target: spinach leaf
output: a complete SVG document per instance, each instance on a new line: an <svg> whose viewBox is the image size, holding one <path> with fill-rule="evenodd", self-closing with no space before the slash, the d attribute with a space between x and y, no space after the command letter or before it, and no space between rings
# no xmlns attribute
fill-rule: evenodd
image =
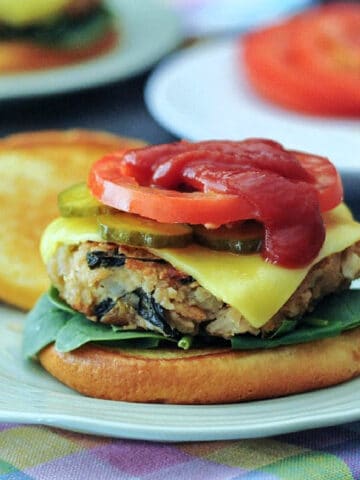
<svg viewBox="0 0 360 480"><path fill-rule="evenodd" d="M57 333L55 345L56 349L61 352L66 352L74 350L87 343L92 342L121 342L122 347L133 347L136 339L136 345L141 345L140 339L151 339L157 341L155 346L157 346L161 340L167 340L162 335L147 331L135 331L115 329L108 325L89 321L84 315L77 313L71 317L61 329ZM143 348L146 348L146 341ZM152 347L155 342L151 342Z"/></svg>
<svg viewBox="0 0 360 480"><path fill-rule="evenodd" d="M71 316L68 312L56 308L49 299L47 295L43 295L38 301L33 309L29 314L25 323L23 347L23 354L25 358L30 358L35 357L38 352L45 347L56 340L59 331L64 327Z"/></svg>
<svg viewBox="0 0 360 480"><path fill-rule="evenodd" d="M277 329L270 337L271 338L280 337L287 333L291 332L295 329L297 325L298 319L285 319Z"/></svg>
<svg viewBox="0 0 360 480"><path fill-rule="evenodd" d="M343 331L360 326L360 290L349 290L337 295L332 295L328 297L318 305L312 313L306 315L306 317L299 322L297 328L281 336L274 336L270 338L260 338L249 335L240 335L236 336L231 340L232 348L237 349L246 349L273 348L283 345L287 345L308 342L324 338L337 336Z"/></svg>
<svg viewBox="0 0 360 480"><path fill-rule="evenodd" d="M193 345L200 348L207 345L210 340L223 346L231 343L214 337L193 337L184 335L180 338L170 338L154 332L137 330L133 331L125 330L118 326L113 326L89 321L83 314L76 312L59 299L56 289L52 289L49 294L42 297L27 317L24 336L23 353L26 358L32 358L43 348L54 341L58 351L65 352L73 350L87 343L92 342L122 348L155 348L160 346L165 342L171 346L187 349ZM311 313L297 323L296 328L292 330L296 322L290 319L281 330L281 326L271 338L262 338L249 335L239 335L232 338L231 345L233 349L245 350L275 347L313 341L318 339L337 336L344 331L360 326L360 290L350 290L338 295L329 296Z"/></svg>
<svg viewBox="0 0 360 480"><path fill-rule="evenodd" d="M175 340L154 332L139 330L135 331L125 330L120 327L91 322L82 314L75 311L59 298L57 290L53 287L48 294L43 295L26 319L23 346L23 354L25 358L33 358L42 348L54 342L58 351L65 352L71 351L89 342L105 343L110 346L117 346L123 348L154 348L159 346L160 342L165 342L176 345Z"/></svg>
<svg viewBox="0 0 360 480"><path fill-rule="evenodd" d="M79 17L71 17L67 15L62 15L56 18L52 21L45 22L41 24L22 27L16 27L5 25L0 25L0 37L5 40L19 40L30 41L38 44L56 48L75 50L80 48L84 48L100 39L110 28L114 22L113 14L105 7L99 6L88 13Z"/></svg>
<svg viewBox="0 0 360 480"><path fill-rule="evenodd" d="M48 299L53 305L55 307L60 310L73 314L76 313L64 300L60 297L59 292L54 286L51 286L48 292Z"/></svg>

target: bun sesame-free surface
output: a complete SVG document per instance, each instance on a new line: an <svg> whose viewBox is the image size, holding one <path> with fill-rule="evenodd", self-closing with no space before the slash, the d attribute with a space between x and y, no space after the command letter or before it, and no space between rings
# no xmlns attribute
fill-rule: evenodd
<svg viewBox="0 0 360 480"><path fill-rule="evenodd" d="M47 274L39 253L39 241L45 226L58 215L57 196L60 191L74 183L85 180L90 165L105 154L114 150L125 149L143 145L142 141L111 135L106 133L81 130L70 130L68 131L48 131L13 135L0 140L0 300L25 309L31 308L37 299L50 286Z"/></svg>
<svg viewBox="0 0 360 480"><path fill-rule="evenodd" d="M109 31L105 36L85 48L77 49L57 49L23 41L0 41L0 74L32 71L33 70L42 70L77 63L104 54L113 48L116 44L119 35L114 31Z"/></svg>
<svg viewBox="0 0 360 480"><path fill-rule="evenodd" d="M59 353L52 344L39 353L39 359L44 368L63 383L85 395L98 398L135 402L171 403L176 404L218 404L277 397L321 388L340 383L360 375L360 327L335 337L312 342L270 349L246 351L236 351L229 349L208 349L183 351L166 349L146 350L121 350L90 344L68 353Z"/></svg>

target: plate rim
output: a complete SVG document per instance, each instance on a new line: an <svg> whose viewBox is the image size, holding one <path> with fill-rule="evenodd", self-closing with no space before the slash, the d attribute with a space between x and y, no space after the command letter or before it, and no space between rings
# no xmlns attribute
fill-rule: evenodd
<svg viewBox="0 0 360 480"><path fill-rule="evenodd" d="M44 425L82 433L117 438L123 438L137 440L172 442L189 441L208 441L237 440L255 438L263 438L281 435L319 428L335 426L360 420L360 406L356 409L346 410L346 404L343 411L320 416L296 417L282 423L258 423L248 427L243 427L236 425L222 429L215 425L208 425L199 429L196 425L191 427L187 426L182 427L178 426L174 427L171 422L166 425L160 425L155 422L149 425L145 425L137 423L113 420L101 420L85 415L81 416L58 413L31 413L3 410L0 404L0 422ZM192 406L177 405L182 409L192 408ZM127 402L116 402L119 408ZM136 409L138 404L126 404ZM347 384L352 384L357 380L350 380ZM216 405L220 409L228 405ZM293 395L295 398L306 394ZM96 399L89 399L95 402L100 402ZM323 390L331 390L337 386ZM198 410L204 406L196 406ZM272 402L271 398L266 402ZM69 396L70 402L73 397ZM104 400L101 402L112 402ZM216 415L216 411L211 413ZM206 418L210 419L211 415Z"/></svg>
<svg viewBox="0 0 360 480"><path fill-rule="evenodd" d="M6 385L0 398L0 422L11 423L41 424L89 434L143 440L172 442L179 441L214 441L266 437L360 420L360 403L357 398L360 387L360 377L332 387L285 397L234 404L214 405L178 405L134 403L95 399L83 396L56 381L38 365L23 361L20 354L21 332L18 327L0 340L0 384ZM24 314L13 309L2 306L0 310L0 326L5 327L9 321L20 327L24 320Z"/></svg>

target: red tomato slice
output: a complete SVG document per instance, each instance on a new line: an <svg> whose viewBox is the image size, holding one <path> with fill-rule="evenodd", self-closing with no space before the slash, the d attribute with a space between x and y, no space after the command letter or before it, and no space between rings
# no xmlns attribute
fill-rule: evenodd
<svg viewBox="0 0 360 480"><path fill-rule="evenodd" d="M332 4L313 11L311 15L307 15L298 19L296 27L298 34L292 37L292 48L296 54L299 64L304 66L310 74L325 82L325 90L337 92L337 96L344 104L360 106L360 4Z"/></svg>
<svg viewBox="0 0 360 480"><path fill-rule="evenodd" d="M108 155L94 164L89 174L89 186L94 196L103 203L117 209L133 213L165 223L184 223L201 224L210 223L219 224L231 222L241 218L247 218L248 212L253 207L237 195L225 195L212 193L192 192L179 192L172 190L149 187L139 185L133 177L123 176L118 155Z"/></svg>
<svg viewBox="0 0 360 480"><path fill-rule="evenodd" d="M256 219L264 224L265 232L262 254L268 261L288 267L300 267L308 264L315 258L324 241L325 231L321 215L321 208L325 210L336 206L342 199L341 182L335 169L326 158L299 152L287 152L281 145L261 139L251 139L243 142L200 142L192 144L185 142L145 148L107 156L94 164L90 172L89 186L94 196L104 204L162 222L180 222L192 224L222 224L245 219Z"/></svg>
<svg viewBox="0 0 360 480"><path fill-rule="evenodd" d="M167 188L149 186L149 174L141 175L141 165L145 172L158 154L171 151L171 147L166 144L163 149L157 146L109 155L95 163L90 171L89 186L93 194L103 203L118 209L134 213L166 223L178 223L203 224L207 223L222 224L242 219L254 218L254 205L237 195L195 191L191 192L171 190ZM326 158L299 152L291 152L305 169L317 191L321 210L325 211L333 208L341 202L343 194L341 180L335 168ZM248 140L253 146L257 144L261 149L264 145L263 140ZM128 176L132 165L140 177ZM300 177L301 172L296 168L293 174L294 178L306 180ZM139 152L139 166L136 168L136 152ZM203 142L192 144L186 142L186 146L197 146ZM193 159L199 155L199 150L195 149ZM165 166L167 156L161 155ZM133 162L129 167L129 155ZM145 187L139 183L145 179ZM172 176L170 181L177 183ZM217 153L212 150L211 154Z"/></svg>
<svg viewBox="0 0 360 480"><path fill-rule="evenodd" d="M261 96L286 108L306 113L313 113L334 114L338 113L339 108L342 109L341 105L329 105L329 99L325 91L316 84L312 76L305 70L299 69L293 54L290 50L291 32L284 25L249 34L245 39L240 41L240 62L244 64L250 83Z"/></svg>
<svg viewBox="0 0 360 480"><path fill-rule="evenodd" d="M246 71L253 86L264 97L285 107L312 114L356 116L360 114L360 57L359 53L360 33L360 6L355 4L335 4L308 11L289 20L282 24L251 33L240 42L241 63L244 59Z"/></svg>
<svg viewBox="0 0 360 480"><path fill-rule="evenodd" d="M315 68L319 71L325 71L330 75L334 74L338 77L339 71L343 77L354 80L359 77L360 59L360 4L353 4L343 3L341 4L332 4L325 6L319 8L306 15L298 17L296 27L303 35L296 35L292 40L292 46L301 62Z"/></svg>
<svg viewBox="0 0 360 480"><path fill-rule="evenodd" d="M314 184L317 189L321 212L325 212L334 208L343 200L343 189L341 177L335 167L327 158L303 152L293 151L291 152L301 164L314 178Z"/></svg>

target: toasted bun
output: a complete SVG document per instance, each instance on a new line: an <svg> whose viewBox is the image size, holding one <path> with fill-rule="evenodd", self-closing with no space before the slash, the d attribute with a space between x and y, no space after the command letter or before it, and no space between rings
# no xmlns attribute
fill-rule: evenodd
<svg viewBox="0 0 360 480"><path fill-rule="evenodd" d="M280 347L275 349L240 352L227 349L190 350L186 352L169 350L159 350L147 351L135 350L129 351L89 345L70 353L59 353L52 345L44 349L39 356L41 364L54 376L65 384L85 395L100 398L136 402L149 402L183 404L203 404L226 403L275 397L321 388L340 383L360 375L360 327L336 337L292 346Z"/></svg>
<svg viewBox="0 0 360 480"><path fill-rule="evenodd" d="M0 299L24 309L31 308L40 294L48 288L49 281L38 251L41 234L47 224L58 215L57 206L57 193L71 184L86 179L88 169L93 162L105 154L114 150L130 148L143 145L141 141L98 132L72 130L65 132L53 131L21 134L8 137L0 141Z"/></svg>
<svg viewBox="0 0 360 480"><path fill-rule="evenodd" d="M118 40L118 34L114 31L109 31L105 36L96 42L85 48L73 50L56 49L26 42L6 41L0 41L0 73L2 74L47 69L80 62L103 54L111 50L116 44Z"/></svg>

